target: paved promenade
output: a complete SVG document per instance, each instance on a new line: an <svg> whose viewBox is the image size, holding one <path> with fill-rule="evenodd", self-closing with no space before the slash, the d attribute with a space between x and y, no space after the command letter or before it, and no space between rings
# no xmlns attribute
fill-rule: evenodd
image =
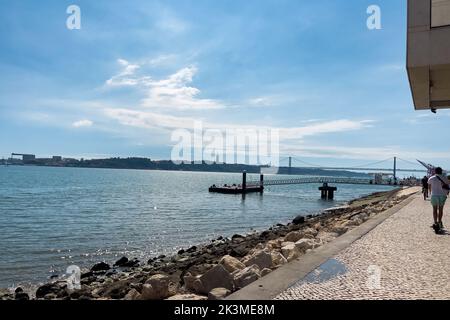
<svg viewBox="0 0 450 320"><path fill-rule="evenodd" d="M312 300L319 299L450 299L450 235L436 235L430 227L432 223L431 205L429 201L423 201L421 195L414 195L414 200L355 242L328 260L305 277L277 296L276 299L287 300L308 299ZM444 225L450 229L450 203L445 210Z"/></svg>

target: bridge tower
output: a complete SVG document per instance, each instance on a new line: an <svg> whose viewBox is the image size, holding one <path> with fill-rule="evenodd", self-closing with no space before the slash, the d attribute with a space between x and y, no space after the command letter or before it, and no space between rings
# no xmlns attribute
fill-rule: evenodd
<svg viewBox="0 0 450 320"><path fill-rule="evenodd" d="M289 157L289 166L288 173L291 174L292 170L291 171L292 165L292 157Z"/></svg>
<svg viewBox="0 0 450 320"><path fill-rule="evenodd" d="M393 172L394 184L397 184L397 174L396 176L397 170L397 157L394 157L394 165Z"/></svg>

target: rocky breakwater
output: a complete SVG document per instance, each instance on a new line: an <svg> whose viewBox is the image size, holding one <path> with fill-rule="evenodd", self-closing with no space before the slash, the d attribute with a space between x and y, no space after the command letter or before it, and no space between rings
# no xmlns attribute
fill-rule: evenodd
<svg viewBox="0 0 450 320"><path fill-rule="evenodd" d="M405 199L408 196L397 196L397 191L392 192L379 193L360 199L344 207L327 210L320 215L304 217L300 215L287 225L276 225L263 232L255 232L245 236L235 235L230 238L219 237L207 244L182 250L170 257L163 256L155 257L144 263L123 257L112 266L102 261L81 274L81 289L71 291L67 287L67 281L63 279L57 280L39 287L35 292L26 293L19 287L12 291L0 291L0 299L67 299L86 300L91 299L160 300L164 299L175 300L221 300L233 292L248 285L283 265L300 257L306 253L331 241Z"/></svg>

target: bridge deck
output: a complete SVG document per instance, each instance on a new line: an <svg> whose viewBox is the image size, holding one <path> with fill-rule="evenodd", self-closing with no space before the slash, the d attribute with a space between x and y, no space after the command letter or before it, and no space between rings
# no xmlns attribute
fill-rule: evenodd
<svg viewBox="0 0 450 320"><path fill-rule="evenodd" d="M328 177L308 177L306 178L288 179L266 180L263 181L263 186L285 185L302 184L316 184L314 183L321 184L325 183L332 184L344 184L367 185L376 184L373 179L363 178L350 178ZM262 182L258 181L248 181L247 184L249 186L260 186ZM393 185L393 183L390 184L387 182L377 185Z"/></svg>

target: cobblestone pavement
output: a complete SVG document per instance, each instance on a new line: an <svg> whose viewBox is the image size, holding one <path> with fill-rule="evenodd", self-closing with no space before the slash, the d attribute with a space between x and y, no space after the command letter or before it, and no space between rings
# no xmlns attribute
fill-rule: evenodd
<svg viewBox="0 0 450 320"><path fill-rule="evenodd" d="M279 295L276 299L285 300L350 299L369 299L373 300L386 299L450 299L450 234L436 235L430 227L432 223L432 209L429 201L423 201L420 195L415 195L413 201L334 257ZM450 204L444 211L444 225L450 227Z"/></svg>

